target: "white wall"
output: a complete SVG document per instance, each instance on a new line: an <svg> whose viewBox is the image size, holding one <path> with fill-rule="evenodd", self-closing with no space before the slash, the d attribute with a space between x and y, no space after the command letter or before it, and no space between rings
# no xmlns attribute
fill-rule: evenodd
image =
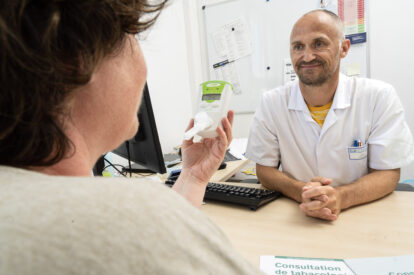
<svg viewBox="0 0 414 275"><path fill-rule="evenodd" d="M414 1L400 0L395 0L391 1L385 0L371 0L369 8L369 18L370 60L371 78L379 79L390 83L395 87L398 94L406 111L406 119L412 133L414 132L414 90L413 86L414 72L414 54L413 49L414 41L412 15L414 8ZM401 180L408 179L414 179L414 162L407 167L403 167L402 171Z"/></svg>
<svg viewBox="0 0 414 275"><path fill-rule="evenodd" d="M200 67L203 66L202 51L200 47L200 32L198 18L199 12L197 2L202 0L173 0L168 8L163 11L158 21L145 42L141 43L146 57L149 70L148 80L159 133L164 153L170 151L172 147L181 143L182 134L193 111L192 105L198 83L204 81ZM412 48L414 44L414 37L412 33L411 12L414 8L414 1L400 0L395 0L391 2L387 0L370 0L368 10L368 37L370 44L369 52L371 77L391 83L396 89L406 110L406 118L412 132L414 128L414 91L411 91L412 87L414 56ZM248 137L249 130L254 114L238 114L235 118L233 129L234 138ZM414 163L402 170L402 180L410 178L414 180Z"/></svg>
<svg viewBox="0 0 414 275"><path fill-rule="evenodd" d="M200 4L208 3L210 4L221 1L223 0L184 0L184 12L183 16L185 21L186 29L188 52L190 79L190 87L195 91L200 83L210 79L205 79L203 74L206 72L201 68L207 68L207 59L202 57L206 49L204 41L205 34L201 24L202 12L200 8ZM250 128L253 118L253 113L249 114L236 114L235 117L233 127L233 138L244 138L248 137ZM191 99L194 103L196 98L194 96ZM193 96L195 92L188 92Z"/></svg>
<svg viewBox="0 0 414 275"><path fill-rule="evenodd" d="M163 152L166 153L173 151L173 147L181 144L183 134L192 115L192 105L189 84L190 83L188 66L187 49L183 11L183 0L173 0L162 12L156 23L150 30L146 38L143 38L140 42L147 63L148 71L148 84L159 136Z"/></svg>
<svg viewBox="0 0 414 275"><path fill-rule="evenodd" d="M173 0L162 12L156 23L150 30L148 34L139 41L144 53L148 69L148 84L163 153L171 152L173 147L181 144L184 130L193 114L193 107L199 83L204 81L200 67L203 61L201 58L200 39L198 20L197 0ZM242 114L235 117L233 132L235 138L247 137L249 132L253 114Z"/></svg>

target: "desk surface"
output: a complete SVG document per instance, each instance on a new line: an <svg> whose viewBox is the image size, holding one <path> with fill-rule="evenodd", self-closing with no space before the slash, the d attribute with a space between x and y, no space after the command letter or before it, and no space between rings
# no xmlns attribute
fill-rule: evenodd
<svg viewBox="0 0 414 275"><path fill-rule="evenodd" d="M236 161L232 161L226 162L226 168L221 170L216 171L213 175L210 180L210 182L224 182L230 178L231 177L245 165L250 161L248 160L238 160Z"/></svg>
<svg viewBox="0 0 414 275"><path fill-rule="evenodd" d="M336 222L329 222L307 217L300 210L297 203L287 198L280 198L254 211L248 209L244 207L208 201L200 210L205 213L221 228L239 252L255 266L259 266L260 256L265 255L334 258L354 258L392 256L408 254L414 254L414 192L401 192L397 191L382 199L365 205L352 208L342 212Z"/></svg>
<svg viewBox="0 0 414 275"><path fill-rule="evenodd" d="M226 162L226 168L221 170L217 170L210 179L209 181L212 182L224 182L230 178L231 177L245 165L250 161L248 160L238 160L236 161L232 161ZM159 175L159 176L162 181L166 180L168 176L168 172L167 173ZM147 175L143 175L145 176L140 176L143 177L147 177Z"/></svg>

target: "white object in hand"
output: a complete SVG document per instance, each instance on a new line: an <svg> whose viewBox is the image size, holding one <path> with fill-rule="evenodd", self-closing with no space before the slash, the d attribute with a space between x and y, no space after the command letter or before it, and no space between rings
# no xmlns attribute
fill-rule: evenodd
<svg viewBox="0 0 414 275"><path fill-rule="evenodd" d="M231 97L233 93L233 87L229 82L218 80L212 80L200 84L200 89L199 98L196 111L194 127L196 129L185 137L190 137L189 139L195 135L197 135L194 141L199 137L204 138L212 138L218 136L217 128L221 123L222 118L226 116L229 108ZM209 126L206 126L208 121Z"/></svg>
<svg viewBox="0 0 414 275"><path fill-rule="evenodd" d="M189 140L200 133L208 128L213 124L213 120L210 118L206 112L200 112L195 115L194 122L194 126L184 134L184 138L185 140Z"/></svg>

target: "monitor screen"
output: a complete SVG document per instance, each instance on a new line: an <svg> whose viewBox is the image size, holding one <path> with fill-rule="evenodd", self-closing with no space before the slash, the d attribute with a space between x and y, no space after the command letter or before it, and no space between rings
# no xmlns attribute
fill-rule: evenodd
<svg viewBox="0 0 414 275"><path fill-rule="evenodd" d="M132 166L132 172L149 172L166 173L166 169L157 130L154 116L149 93L147 83L144 88L141 105L138 112L139 128L137 132L133 138L129 140L113 151L116 154L128 159L128 153L127 149L129 146L129 155L131 161L137 164Z"/></svg>

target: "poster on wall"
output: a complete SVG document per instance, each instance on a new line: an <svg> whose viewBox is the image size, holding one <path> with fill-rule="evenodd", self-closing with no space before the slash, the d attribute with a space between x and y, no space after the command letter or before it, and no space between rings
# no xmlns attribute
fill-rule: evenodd
<svg viewBox="0 0 414 275"><path fill-rule="evenodd" d="M328 10L338 15L341 19L344 24L344 30L346 38L350 40L351 44L365 43L367 39L366 30L365 5L365 0L320 0L320 8Z"/></svg>
<svg viewBox="0 0 414 275"><path fill-rule="evenodd" d="M351 44L365 43L367 39L365 21L365 4L364 0L338 0L338 14L344 24L345 37L351 41Z"/></svg>
<svg viewBox="0 0 414 275"><path fill-rule="evenodd" d="M320 0L320 8L330 11L338 15L343 23L345 38L349 39L351 43L351 48L348 55L359 55L364 56L366 51L367 33L365 8L366 0ZM362 58L351 58L347 57L342 63L341 68L341 72L346 74L348 76L368 76L366 64L361 63Z"/></svg>
<svg viewBox="0 0 414 275"><path fill-rule="evenodd" d="M227 81L233 85L234 93L239 96L242 92L240 84L239 77L235 63L241 58L251 55L252 51L252 42L248 27L243 18L238 18L235 20L222 25L218 30L211 34L216 54L220 61L212 65L215 73L215 79Z"/></svg>

